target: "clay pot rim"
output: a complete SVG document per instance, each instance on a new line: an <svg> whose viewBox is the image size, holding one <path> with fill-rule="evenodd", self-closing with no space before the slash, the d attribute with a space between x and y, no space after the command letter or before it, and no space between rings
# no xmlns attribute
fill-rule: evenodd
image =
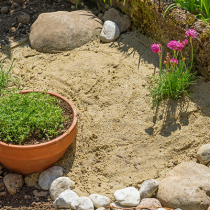
<svg viewBox="0 0 210 210"><path fill-rule="evenodd" d="M18 145L8 144L1 141L0 142L0 146L7 147L13 147L13 149L24 149L28 150L34 148L40 148L48 146L52 144L56 144L69 134L75 127L77 123L78 119L77 112L73 104L66 98L56 93L50 91L32 90L22 90L24 91L20 91L20 93L25 94L25 93L34 92L44 92L56 97L66 102L71 107L73 116L73 121L71 125L65 133L64 133L60 136L47 142L39 144L31 145Z"/></svg>

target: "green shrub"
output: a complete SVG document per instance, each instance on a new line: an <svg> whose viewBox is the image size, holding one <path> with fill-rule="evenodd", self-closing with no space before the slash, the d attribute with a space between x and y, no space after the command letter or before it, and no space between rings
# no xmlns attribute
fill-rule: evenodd
<svg viewBox="0 0 210 210"><path fill-rule="evenodd" d="M63 127L63 123L67 119L63 117L63 110L59 106L59 102L56 97L52 97L48 94L44 94L39 92L33 92L25 94L7 92L2 94L0 98L0 141L10 142L16 144L21 144L28 140L30 136L34 136L39 139L40 138L44 138L48 139L52 138L58 134L58 130L61 130Z"/></svg>

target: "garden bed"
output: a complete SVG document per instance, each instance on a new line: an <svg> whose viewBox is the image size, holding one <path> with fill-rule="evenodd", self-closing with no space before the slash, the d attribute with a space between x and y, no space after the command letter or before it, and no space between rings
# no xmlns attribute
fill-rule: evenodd
<svg viewBox="0 0 210 210"><path fill-rule="evenodd" d="M17 58L12 74L20 80L20 89L47 89L67 97L75 104L79 114L78 133L76 140L61 160L55 164L64 168L64 175L69 177L74 181L76 186L74 191L80 196L87 196L92 193L96 193L107 196L112 199L115 191L129 186L133 186L139 189L143 181L153 178L161 181L169 170L181 162L191 160L196 161L196 152L201 145L209 142L210 136L209 130L210 126L210 99L209 94L210 82L203 82L204 78L198 77L197 84L190 87L190 97L185 96L177 101L165 101L164 105L153 108L148 88L149 76L153 75L154 68L158 67L158 56L151 51L151 45L155 41L132 29L129 33L122 34L118 40L113 43L103 44L98 40L89 43L81 47L68 52L52 54L41 53L31 49L28 43L7 51L0 51L1 57L4 53L9 57L4 61L9 64L14 57ZM52 209L52 201L48 200L48 195L38 201L32 192L36 189L41 191L37 184L38 174L33 174L25 177L26 184L22 190L32 197L32 199L20 199L21 193L17 194L17 199L7 193L2 198L1 209L36 209L33 205L37 205L38 209ZM171 35L166 39L182 39L184 33L180 31ZM7 20L3 17L3 21ZM4 172L0 179L4 176Z"/></svg>

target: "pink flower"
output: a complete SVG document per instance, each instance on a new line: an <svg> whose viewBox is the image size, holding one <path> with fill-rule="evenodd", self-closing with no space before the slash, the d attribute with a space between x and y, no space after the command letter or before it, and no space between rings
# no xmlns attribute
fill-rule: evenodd
<svg viewBox="0 0 210 210"><path fill-rule="evenodd" d="M179 42L181 41L177 42L177 49L178 51L182 51L182 49L183 49L185 45L181 42Z"/></svg>
<svg viewBox="0 0 210 210"><path fill-rule="evenodd" d="M172 58L171 60L170 58L170 63L173 65L178 64L178 60L174 58Z"/></svg>
<svg viewBox="0 0 210 210"><path fill-rule="evenodd" d="M171 40L167 45L168 48L175 50L177 50L177 41L173 40Z"/></svg>
<svg viewBox="0 0 210 210"><path fill-rule="evenodd" d="M185 37L189 37L188 36L192 38L195 38L197 36L197 32L193 29L190 29L185 32Z"/></svg>
<svg viewBox="0 0 210 210"><path fill-rule="evenodd" d="M161 44L155 44L155 43L151 45L151 48L154 53L160 53L161 52L160 48Z"/></svg>
<svg viewBox="0 0 210 210"><path fill-rule="evenodd" d="M182 43L185 45L189 44L188 43L188 40L186 38Z"/></svg>

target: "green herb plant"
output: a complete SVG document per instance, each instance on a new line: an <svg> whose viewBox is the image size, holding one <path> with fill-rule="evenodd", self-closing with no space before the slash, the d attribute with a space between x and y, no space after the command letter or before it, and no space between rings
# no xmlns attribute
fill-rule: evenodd
<svg viewBox="0 0 210 210"><path fill-rule="evenodd" d="M0 140L9 143L18 144L22 144L29 139L30 135L36 138L36 139L45 138L49 140L56 136L58 134L58 130L63 130L63 124L66 119L63 115L63 110L59 106L59 100L55 97L51 97L48 93L33 92L25 94L4 91L0 99Z"/></svg>
<svg viewBox="0 0 210 210"><path fill-rule="evenodd" d="M174 53L172 59L170 53L167 53L166 59L163 63L167 67L161 71L162 55L162 48L161 44L153 44L151 47L152 51L159 54L160 67L160 71L159 75L155 75L150 78L150 82L149 86L150 92L154 106L166 98L175 99L179 99L182 95L187 94L188 96L188 89L190 84L195 84L195 74L197 73L192 73L191 70L193 66L193 50L192 39L196 37L197 33L194 29L190 29L185 33L187 37L190 37L192 61L188 63L182 53L184 46L188 44L188 40L186 38L183 42L179 41L172 40L167 44L168 48L172 49Z"/></svg>
<svg viewBox="0 0 210 210"><path fill-rule="evenodd" d="M168 10L173 9L179 6L193 14L197 15L199 18L205 22L206 22L210 21L210 1L208 0L174 0L175 3L172 4L168 6L164 13L163 17L165 17L165 16L168 11Z"/></svg>
<svg viewBox="0 0 210 210"><path fill-rule="evenodd" d="M2 90L6 88L8 84L8 81L9 83L12 79L11 74L10 75L12 68L13 70L14 65L13 65L15 60L17 59L13 59L12 63L7 71L3 66L4 58L1 60L0 67L0 96L2 91Z"/></svg>

